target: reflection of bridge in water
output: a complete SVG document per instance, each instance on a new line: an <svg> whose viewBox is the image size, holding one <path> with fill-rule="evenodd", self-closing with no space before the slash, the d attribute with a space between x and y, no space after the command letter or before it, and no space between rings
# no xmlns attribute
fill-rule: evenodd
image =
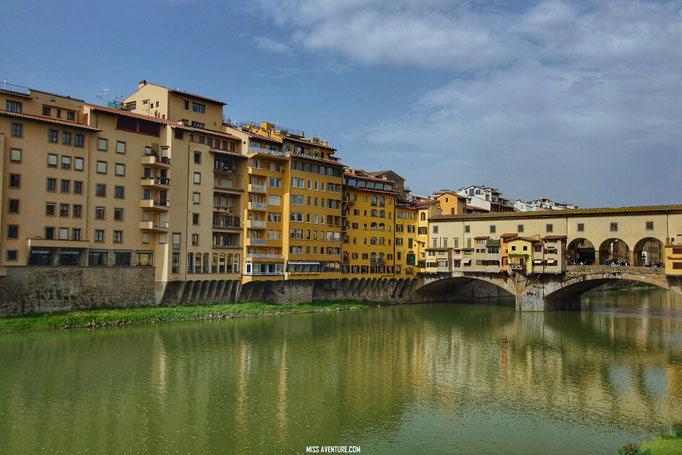
<svg viewBox="0 0 682 455"><path fill-rule="evenodd" d="M504 272L495 273L477 272L456 272L433 274L423 278L416 293L423 296L437 296L441 300L447 301L457 296L486 296L493 297L514 296L516 303L516 309L520 311L538 311L562 309L579 309L581 294L607 283L619 281L627 281L651 285L682 294L682 278L678 276L666 276L661 268L612 266L569 266L565 274L509 275ZM489 286L487 291L475 290L476 283L486 283L494 286L495 291L491 292Z"/></svg>

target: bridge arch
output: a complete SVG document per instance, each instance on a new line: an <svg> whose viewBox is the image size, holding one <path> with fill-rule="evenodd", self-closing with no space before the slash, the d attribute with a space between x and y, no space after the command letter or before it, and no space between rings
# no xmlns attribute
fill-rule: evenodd
<svg viewBox="0 0 682 455"><path fill-rule="evenodd" d="M654 237L645 237L638 241L635 245L633 252L634 259L633 261L633 265L638 266L652 266L664 262L664 246L662 241Z"/></svg>
<svg viewBox="0 0 682 455"><path fill-rule="evenodd" d="M576 238L571 241L567 247L567 261L569 265L593 265L596 261L596 251L593 243L586 238Z"/></svg>
<svg viewBox="0 0 682 455"><path fill-rule="evenodd" d="M615 237L611 237L602 242L599 247L599 264L607 264L614 263L623 265L626 264L632 265L632 258L631 251L627 243L622 239Z"/></svg>
<svg viewBox="0 0 682 455"><path fill-rule="evenodd" d="M596 272L589 272L577 275L561 282L553 289L549 289L549 293L545 294L546 310L567 309L579 309L581 297L584 293L594 289L604 284L620 281L627 281L651 285L678 293L682 293L682 289L678 286L672 286L665 275L658 273L639 273L635 270L626 270L622 271Z"/></svg>
<svg viewBox="0 0 682 455"><path fill-rule="evenodd" d="M511 282L509 283L502 279L479 276L447 276L440 278L436 277L429 280L415 291L418 295L434 301L449 301L458 299L479 298L483 297L498 298L514 297L515 293L514 286Z"/></svg>

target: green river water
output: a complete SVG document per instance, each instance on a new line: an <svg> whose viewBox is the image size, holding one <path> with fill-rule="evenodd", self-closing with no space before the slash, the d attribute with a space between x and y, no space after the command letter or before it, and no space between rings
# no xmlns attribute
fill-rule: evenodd
<svg viewBox="0 0 682 455"><path fill-rule="evenodd" d="M510 307L476 304L439 304L387 306L352 312L318 313L280 317L176 323L167 325L74 330L0 335L0 453L228 453L305 453L308 446L359 446L362 454L613 454L621 443L648 440L661 427L682 420L682 298L661 290L596 291L585 296L582 312L517 313Z"/></svg>

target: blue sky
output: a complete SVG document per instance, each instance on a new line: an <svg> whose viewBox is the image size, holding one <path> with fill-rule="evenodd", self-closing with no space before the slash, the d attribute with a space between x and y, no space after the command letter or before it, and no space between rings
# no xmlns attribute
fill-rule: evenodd
<svg viewBox="0 0 682 455"><path fill-rule="evenodd" d="M509 198L531 199L542 196L587 207L682 203L682 1L562 1L328 0L261 0L224 2L215 0L154 0L137 2L49 1L4 1L4 44L0 59L0 76L9 82L101 103L131 93L141 79L227 101L226 114L234 119L277 122L329 140L345 164L370 170L392 169L404 176L415 193L480 184L497 187ZM110 90L103 101L95 98L102 87Z"/></svg>

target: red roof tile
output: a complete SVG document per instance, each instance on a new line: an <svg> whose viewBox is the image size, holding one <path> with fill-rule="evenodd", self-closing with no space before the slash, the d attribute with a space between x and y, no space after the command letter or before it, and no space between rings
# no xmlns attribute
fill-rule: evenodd
<svg viewBox="0 0 682 455"><path fill-rule="evenodd" d="M40 116L29 114L23 114L11 112L4 110L0 110L0 115L18 118L23 118L28 120L32 120L59 125L96 132L102 131L99 129L95 128L85 125L77 123Z"/></svg>

